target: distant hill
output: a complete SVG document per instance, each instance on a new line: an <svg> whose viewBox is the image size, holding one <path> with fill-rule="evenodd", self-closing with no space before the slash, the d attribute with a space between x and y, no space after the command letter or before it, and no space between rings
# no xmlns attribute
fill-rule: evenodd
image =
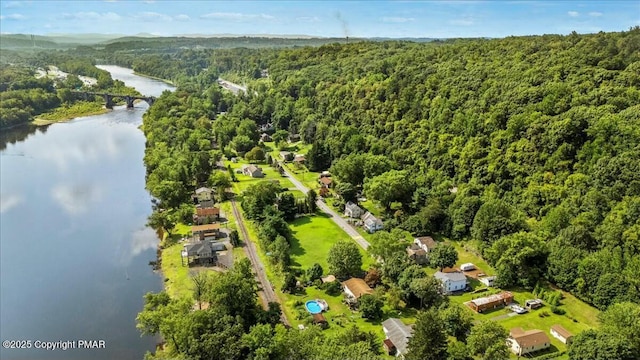
<svg viewBox="0 0 640 360"><path fill-rule="evenodd" d="M18 34L0 34L0 48L5 49L33 48L43 48L50 49L65 48L57 43L46 37L40 36L34 36L33 39L30 35Z"/></svg>
<svg viewBox="0 0 640 360"><path fill-rule="evenodd" d="M231 48L238 47L255 48L309 46L317 46L328 43L349 41L354 42L366 40L373 41L391 41L395 40L417 42L428 42L442 40L434 38L389 38L385 37L367 38L339 38L317 37L300 34L292 35L270 34L250 34L246 35L224 34L209 35L205 34L188 34L166 37L162 37L147 33L140 33L135 35L90 33L82 34L52 33L52 34L32 36L28 34L0 34L0 49L66 49L81 46L93 46L99 48L106 47L114 50L135 49L145 48L143 49L166 50L181 48Z"/></svg>

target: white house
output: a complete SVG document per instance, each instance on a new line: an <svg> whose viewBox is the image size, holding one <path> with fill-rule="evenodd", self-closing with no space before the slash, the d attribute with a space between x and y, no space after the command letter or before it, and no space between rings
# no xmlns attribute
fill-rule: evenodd
<svg viewBox="0 0 640 360"><path fill-rule="evenodd" d="M567 344L571 343L571 342L573 338L573 334L560 325L558 324L554 324L556 325L551 326L550 331L551 335L561 341L562 343Z"/></svg>
<svg viewBox="0 0 640 360"><path fill-rule="evenodd" d="M442 283L442 287L443 293L448 294L458 291L462 291L466 288L467 284L467 279L465 275L461 272L450 272L446 273L439 271L434 274L434 277Z"/></svg>
<svg viewBox="0 0 640 360"><path fill-rule="evenodd" d="M363 227L367 232L372 233L383 229L383 222L379 219L377 218L369 212L367 212L363 215L362 219L363 223Z"/></svg>
<svg viewBox="0 0 640 360"><path fill-rule="evenodd" d="M350 201L345 204L345 208L344 215L350 218L359 218L361 217L363 213L363 209L361 208L356 204Z"/></svg>
<svg viewBox="0 0 640 360"><path fill-rule="evenodd" d="M414 243L427 253L428 253L434 249L437 245L437 243L432 237L428 236L422 236L424 237L420 237L414 238Z"/></svg>
<svg viewBox="0 0 640 360"><path fill-rule="evenodd" d="M521 328L514 328L510 330L510 335L507 342L512 352L517 355L521 356L551 347L550 338L542 331L537 329L525 331Z"/></svg>

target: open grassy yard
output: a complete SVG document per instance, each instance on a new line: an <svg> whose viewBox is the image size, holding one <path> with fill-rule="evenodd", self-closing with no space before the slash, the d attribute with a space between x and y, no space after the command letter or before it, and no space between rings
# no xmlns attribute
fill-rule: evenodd
<svg viewBox="0 0 640 360"><path fill-rule="evenodd" d="M368 200L359 203L360 206L367 211L368 211L377 217L382 217L384 214L384 209L373 201L374 200L366 199Z"/></svg>
<svg viewBox="0 0 640 360"><path fill-rule="evenodd" d="M296 167L293 163L284 163L286 168L297 180L301 182L310 189L318 190L319 186L318 180L320 173L318 172L310 172L304 165L300 168ZM288 151L297 154L302 154L306 155L311 148L311 144L304 144L301 142L294 143L289 145L286 150L281 150L277 148L273 142L266 142L264 144L272 158L282 161L280 155L280 151Z"/></svg>
<svg viewBox="0 0 640 360"><path fill-rule="evenodd" d="M332 245L341 240L354 241L325 214L319 214L314 216L307 216L299 218L290 224L294 238L291 248L291 256L294 267L300 267L305 270L317 262L322 266L326 276L328 272L327 256ZM363 249L359 248L362 255L363 263L363 269L366 270L375 261L372 257L366 253Z"/></svg>
<svg viewBox="0 0 640 360"><path fill-rule="evenodd" d="M262 178L254 178L241 174L235 173L236 169L241 169L243 165L247 165L249 163L241 159L236 163L229 161L225 161L225 166L231 165L232 170L233 170L238 181L233 183L233 189L238 194L242 193L249 186L258 182L268 180L278 180L281 186L286 189L294 189L293 185L286 177L282 177L277 171L266 164L255 164L261 168L265 176Z"/></svg>
<svg viewBox="0 0 640 360"><path fill-rule="evenodd" d="M192 288L192 284L189 278L189 274L188 267L181 265L181 253L183 246L178 240L185 235L190 234L190 226L179 223L174 229L171 239L166 237L163 241L163 247L161 258L161 266L165 281L165 289L171 297L191 297Z"/></svg>
<svg viewBox="0 0 640 360"><path fill-rule="evenodd" d="M297 327L300 323L308 327L311 316L304 308L304 303L309 300L322 299L326 301L329 306L329 310L323 313L329 325L326 331L331 332L350 327L355 324L360 330L375 333L381 342L384 338L381 321L369 321L361 317L361 313L350 310L343 302L343 293L333 296L322 290L312 286L307 287L296 294L282 294L285 300L284 307L288 317L293 327ZM295 304L303 304L297 306Z"/></svg>

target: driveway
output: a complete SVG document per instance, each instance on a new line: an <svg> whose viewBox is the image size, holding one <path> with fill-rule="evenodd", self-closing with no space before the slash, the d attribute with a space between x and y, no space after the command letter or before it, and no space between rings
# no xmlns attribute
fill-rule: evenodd
<svg viewBox="0 0 640 360"><path fill-rule="evenodd" d="M332 220L356 242L361 247L366 250L371 244L363 238L354 228L341 217L339 213L330 208L325 202L317 200L316 203L319 209L330 216ZM305 194L310 190L307 187L299 181L287 170L285 166L281 162L281 165L286 175L296 188Z"/></svg>

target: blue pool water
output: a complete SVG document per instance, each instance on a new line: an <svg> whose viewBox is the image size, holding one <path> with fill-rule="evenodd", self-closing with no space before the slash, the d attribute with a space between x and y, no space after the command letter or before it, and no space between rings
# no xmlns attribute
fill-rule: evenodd
<svg viewBox="0 0 640 360"><path fill-rule="evenodd" d="M322 307L317 301L311 300L309 302L308 300L305 304L306 309L312 314L318 314L322 312Z"/></svg>

